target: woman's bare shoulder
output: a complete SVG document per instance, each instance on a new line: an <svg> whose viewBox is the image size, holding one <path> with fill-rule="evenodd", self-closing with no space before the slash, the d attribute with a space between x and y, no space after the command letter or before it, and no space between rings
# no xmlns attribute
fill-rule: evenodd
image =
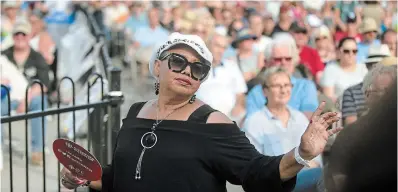
<svg viewBox="0 0 398 192"><path fill-rule="evenodd" d="M207 120L207 124L218 123L230 124L234 124L234 122L224 114L220 112L216 111L218 112L214 112L210 114Z"/></svg>

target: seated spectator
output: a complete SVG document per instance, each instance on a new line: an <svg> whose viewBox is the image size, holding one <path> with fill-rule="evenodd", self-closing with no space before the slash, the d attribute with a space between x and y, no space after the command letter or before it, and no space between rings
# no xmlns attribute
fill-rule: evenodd
<svg viewBox="0 0 398 192"><path fill-rule="evenodd" d="M313 33L313 41L315 44L315 48L318 52L322 62L325 65L330 62L335 61L336 57L335 50L335 48L329 29L325 26L324 25L320 27L315 29Z"/></svg>
<svg viewBox="0 0 398 192"><path fill-rule="evenodd" d="M274 28L271 34L271 36L273 36L277 33L284 32L289 32L291 26L294 22L292 11L290 5L282 5L280 6L279 15L279 19Z"/></svg>
<svg viewBox="0 0 398 192"><path fill-rule="evenodd" d="M387 44L390 50L391 55L396 57L397 55L397 32L391 29L388 29L382 34L381 39L381 43L383 44Z"/></svg>
<svg viewBox="0 0 398 192"><path fill-rule="evenodd" d="M363 83L362 91L364 92L366 101L369 106L371 106L377 104L385 93L388 88L396 81L397 73L397 65L386 66L382 65L377 65L379 66L376 66L371 70L369 72L365 77Z"/></svg>
<svg viewBox="0 0 398 192"><path fill-rule="evenodd" d="M362 116L367 109L367 106L365 100L365 96L362 90L363 82L350 87L344 91L342 101L342 116L344 125L348 125L356 121L358 117ZM368 70L370 70L379 63L382 64L381 62L384 58L389 56L389 50L387 45L375 45L371 46L369 51L369 55L365 63Z"/></svg>
<svg viewBox="0 0 398 192"><path fill-rule="evenodd" d="M272 38L271 37L272 33L275 26L275 22L272 16L272 14L267 12L263 14L263 24L264 22L263 27L264 25L263 34L264 36Z"/></svg>
<svg viewBox="0 0 398 192"><path fill-rule="evenodd" d="M245 94L247 90L246 84L243 78L243 76L234 60L222 59L222 56L228 44L228 41L225 36L215 35L209 41L209 48L213 55L213 65L208 78L200 87L196 94L198 98L209 104L213 108L222 112L239 124L245 114Z"/></svg>
<svg viewBox="0 0 398 192"><path fill-rule="evenodd" d="M129 6L130 12L130 16L126 22L125 25L125 27L129 34L134 34L136 30L137 29L141 27L149 25L148 24L148 18L146 14L144 12L144 8L142 2L136 1Z"/></svg>
<svg viewBox="0 0 398 192"><path fill-rule="evenodd" d="M1 34L2 40L10 34L12 33L12 29L15 24L17 20L18 11L20 6L18 2L16 1L3 1L5 2L0 2L2 3L2 7L1 7L4 14L1 15Z"/></svg>
<svg viewBox="0 0 398 192"><path fill-rule="evenodd" d="M254 113L248 118L245 121L243 129L250 141L260 153L269 156L276 156L287 153L300 143L301 137L305 131L309 123L309 121L303 113L288 106L288 103L291 98L292 89L293 85L290 79L290 75L282 67L276 66L268 68L264 73L263 76L264 81L262 85L267 101L266 105L260 110ZM306 176L314 180L312 183L301 184L300 181L305 180L299 177L307 174L299 173L295 191L302 190L299 188L307 188L309 184L313 186L317 183L316 180L321 177L321 170L317 169L314 173ZM311 166L310 168L316 168L321 165L320 156L310 162ZM304 170L301 172L305 172L308 170Z"/></svg>
<svg viewBox="0 0 398 192"><path fill-rule="evenodd" d="M308 47L308 42L309 38L307 32L307 28L296 25L292 25L292 26L290 30L294 38L299 51L300 60L299 63L307 67L315 78L316 82L318 82L324 68L324 64L323 64L319 55L317 51L309 46Z"/></svg>
<svg viewBox="0 0 398 192"><path fill-rule="evenodd" d="M146 66L149 62L152 51L156 43L168 37L168 31L161 26L159 20L158 10L153 8L148 11L149 25L147 26L143 26L137 29L133 36L134 41L133 46L134 50L134 56L137 62L142 65L141 70L141 74L145 77L148 73L148 67Z"/></svg>
<svg viewBox="0 0 398 192"><path fill-rule="evenodd" d="M264 29L263 20L261 15L257 13L254 13L249 16L249 23L250 29L253 33L253 34L257 36L257 41L256 39L254 44L256 52L260 52L263 53L268 44L271 43L272 39L269 37L265 36L262 34Z"/></svg>
<svg viewBox="0 0 398 192"><path fill-rule="evenodd" d="M334 36L334 38L336 45L344 38L347 37L351 37L355 39L357 43L360 43L362 40L362 36L359 32L358 34L358 20L355 13L352 12L347 15L347 16L345 28L347 30L342 31L342 30L336 32Z"/></svg>
<svg viewBox="0 0 398 192"><path fill-rule="evenodd" d="M267 48L265 52L266 64L265 62L266 67L276 66L280 66L284 68L290 76L291 82L293 85L291 96L291 98L288 103L289 106L297 110L303 112L309 119L314 111L318 105L317 93L315 85L312 81L302 78L298 78L294 76L296 66L299 60L297 49L293 38L286 38L291 36L289 35L278 35L273 41ZM258 84L250 90L248 94L247 93L246 104L247 117L248 117L255 112L262 109L264 105L267 101L267 99L264 95L262 85Z"/></svg>
<svg viewBox="0 0 398 192"><path fill-rule="evenodd" d="M47 95L41 95L43 90L45 94L49 85L49 68L45 60L41 54L33 50L29 45L31 29L29 23L18 23L14 26L13 35L14 46L2 52L12 64L22 72L26 79L30 82L35 79L40 80L44 86L44 91L37 83L30 88L27 100L28 104L28 109L25 109L25 95L19 95L19 97L12 100L11 106L11 110L17 110L17 112L32 111L42 110L47 108ZM42 128L46 131L46 120L44 117L44 126L42 123L42 118L32 118L31 123L32 150L31 160L33 164L40 165L42 164L42 157L43 153L42 148ZM23 82L14 83L16 76L9 76L8 72L5 74L7 79L2 79L7 82L2 82L2 84L9 84L7 81L12 85L21 86ZM7 115L8 109L4 106L8 106L8 99L2 99L2 115ZM42 106L42 99L44 99L44 106Z"/></svg>
<svg viewBox="0 0 398 192"><path fill-rule="evenodd" d="M243 75L246 82L247 82L256 77L256 76L263 66L263 55L258 52L254 49L253 43L257 38L257 36L253 35L248 28L243 28L238 32L237 37L232 43L232 47L236 49L236 53L232 59L234 59L238 65L239 68Z"/></svg>
<svg viewBox="0 0 398 192"><path fill-rule="evenodd" d="M341 40L338 46L337 54L339 61L334 63L331 63L327 65L324 71L320 83L321 88L322 86L322 92L327 96L335 102L339 97L343 95L344 90L351 86L355 85L362 81L368 70L364 64L357 64L356 61L357 48L357 44L354 38L350 37L346 37Z"/></svg>
<svg viewBox="0 0 398 192"><path fill-rule="evenodd" d="M2 11L4 11L4 14L1 14L1 23L0 21L1 27L1 49L2 51L12 46L13 43L12 38L12 32L13 26L20 20L24 18L20 16L20 5L21 4L16 1L5 1L0 3L2 3L1 9L2 7Z"/></svg>
<svg viewBox="0 0 398 192"><path fill-rule="evenodd" d="M42 20L44 16L40 13L34 12L29 16L29 20L32 27L31 39L30 40L30 45L33 49L41 54L49 65L53 64L54 59L55 45L55 44L48 32L45 29L45 24L43 20Z"/></svg>
<svg viewBox="0 0 398 192"><path fill-rule="evenodd" d="M364 3L363 7L361 11L361 14L363 18L371 18L375 21L376 21L377 26L381 29L383 20L385 16L385 10L383 9L381 4L380 1L365 1L362 3Z"/></svg>
<svg viewBox="0 0 398 192"><path fill-rule="evenodd" d="M365 18L361 24L360 31L362 35L363 39L360 43L358 43L357 63L362 64L364 63L368 55L369 47L374 44L378 45L378 44L382 43L377 38L377 36L379 32L379 28L377 25L376 21L372 18Z"/></svg>

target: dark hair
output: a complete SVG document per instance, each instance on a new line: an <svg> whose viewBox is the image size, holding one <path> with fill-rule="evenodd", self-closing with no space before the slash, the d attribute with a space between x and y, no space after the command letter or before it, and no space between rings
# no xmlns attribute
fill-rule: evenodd
<svg viewBox="0 0 398 192"><path fill-rule="evenodd" d="M352 37L346 37L342 39L341 39L338 44L337 48L339 49L343 46L345 42L351 40L355 42L356 44L356 40Z"/></svg>
<svg viewBox="0 0 398 192"><path fill-rule="evenodd" d="M359 118L357 122L347 127L339 133L331 149L327 167L326 168L325 182L328 191L335 192L368 191L396 191L397 171L397 136L396 138L397 130L397 82L395 80L381 99L380 102L371 106L368 114ZM340 175L341 180L337 180L336 175Z"/></svg>
<svg viewBox="0 0 398 192"><path fill-rule="evenodd" d="M238 19L234 19L228 27L228 33L227 31L228 36L232 36L233 31L234 32L236 33L239 29L237 30L234 29L234 23L237 22L242 22L244 26L244 24L243 21ZM243 26L242 28L244 28Z"/></svg>
<svg viewBox="0 0 398 192"><path fill-rule="evenodd" d="M383 42L387 33L394 33L396 35L397 32L392 29L388 28L390 29L388 29L384 32L382 33L381 38L382 43Z"/></svg>

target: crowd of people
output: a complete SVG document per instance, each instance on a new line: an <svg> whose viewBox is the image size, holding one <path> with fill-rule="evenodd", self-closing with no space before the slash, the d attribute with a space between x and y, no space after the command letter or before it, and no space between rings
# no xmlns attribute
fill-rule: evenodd
<svg viewBox="0 0 398 192"><path fill-rule="evenodd" d="M287 153L300 144L301 138L309 123L314 112L323 100L326 104L323 112L338 112L342 118L338 126L346 127L356 122L360 117L368 114L370 106L379 101L396 80L397 68L397 4L393 1L318 1L305 0L292 2L282 1L236 1L232 2L202 1L164 1L158 2L142 1L110 1L86 2L95 12L95 17L105 34L118 33L123 34L127 46L123 59L127 67L134 68L139 65L140 72L131 74L142 77L150 76L148 68L153 51L172 33L191 34L201 37L213 56L211 72L196 93L196 97L235 121L250 141L260 153L270 156L276 156ZM45 85L46 105L48 96L54 88L53 84L56 80L56 71L52 65L55 59L56 44L47 31L44 20L48 8L41 2L18 3L14 1L6 1L2 3L1 44L1 84L11 88L11 110L18 112L41 110L41 90L39 86L35 86L30 89L27 101L30 109L25 109L25 90L29 82L37 78ZM310 167L302 170L298 176L296 190L307 190L310 186L324 191L322 176L325 159L320 155L310 162ZM36 165L41 163L41 136L42 120L38 119L32 119L32 160ZM7 101L2 90L2 116L8 114Z"/></svg>
<svg viewBox="0 0 398 192"><path fill-rule="evenodd" d="M198 35L205 41L213 55L212 72L196 93L196 97L235 120L259 152L268 155L283 155L300 143L300 138L308 125L309 119L321 101L327 102L323 112L332 111L339 112L343 119L337 126L348 126L367 113L371 104L377 102L396 78L397 52L397 17L396 3L391 1L343 1L339 2L325 1L267 2L240 1L236 2L165 2L159 3L131 2L127 3L115 2L111 4L102 5L106 25L111 29L123 31L129 44L125 60L129 66L138 64L141 68L140 76L147 77L148 67L152 52L156 48L159 41L166 39L168 35L174 32ZM321 185L322 181L309 179L322 177L323 158L320 156L312 162L310 168L299 173L297 185L304 187L310 183L314 185Z"/></svg>

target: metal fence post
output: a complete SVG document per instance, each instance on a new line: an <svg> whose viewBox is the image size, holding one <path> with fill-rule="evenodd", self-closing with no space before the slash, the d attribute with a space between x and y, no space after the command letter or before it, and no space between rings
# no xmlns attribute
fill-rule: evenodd
<svg viewBox="0 0 398 192"><path fill-rule="evenodd" d="M108 143L107 148L108 153L107 154L109 164L112 160L113 153L113 149L116 144L116 140L118 132L121 126L121 104L123 101L123 95L121 91L121 71L119 68L113 67L109 69L110 77L108 98L113 101L114 101L108 108L109 115L108 118L108 135L107 139Z"/></svg>

